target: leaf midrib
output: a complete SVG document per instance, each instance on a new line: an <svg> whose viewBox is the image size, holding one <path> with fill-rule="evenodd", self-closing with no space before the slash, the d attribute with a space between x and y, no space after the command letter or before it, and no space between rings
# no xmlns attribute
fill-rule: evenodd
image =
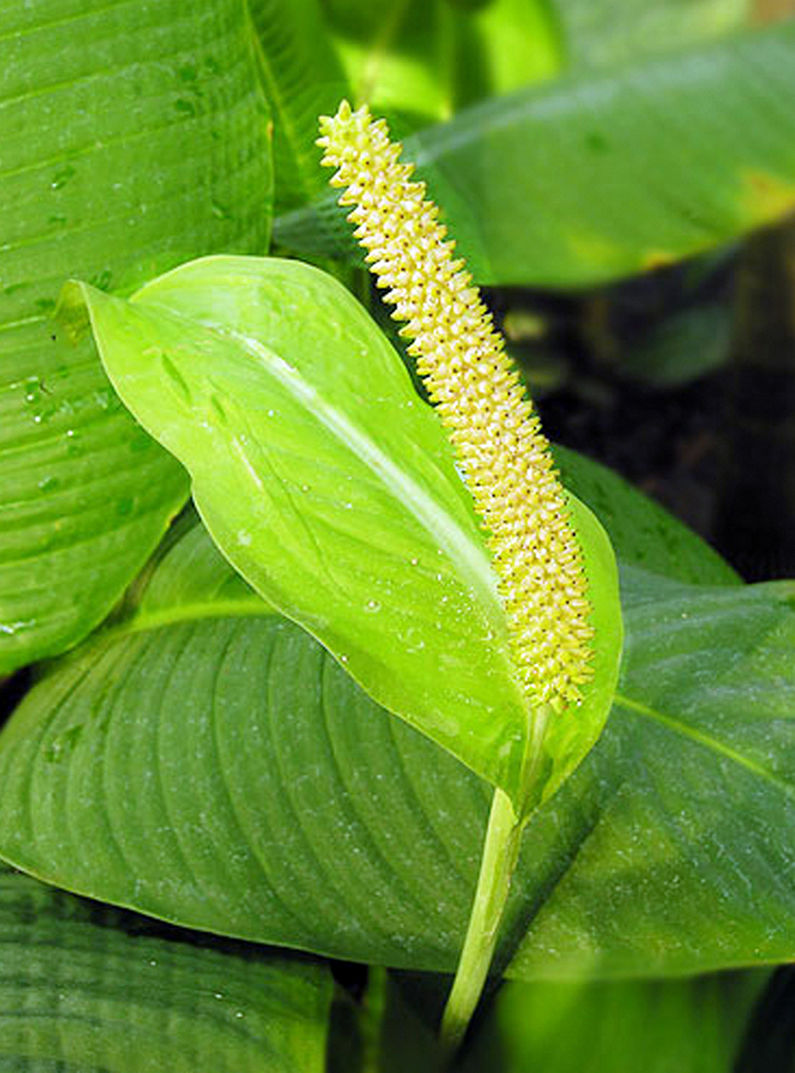
<svg viewBox="0 0 795 1073"><path fill-rule="evenodd" d="M795 799L795 788L747 755L723 743L717 738L651 706L632 699L620 692L616 692L613 703L636 715L640 715L661 725L670 731L686 738L702 746L742 767L753 775L762 779L789 797Z"/></svg>

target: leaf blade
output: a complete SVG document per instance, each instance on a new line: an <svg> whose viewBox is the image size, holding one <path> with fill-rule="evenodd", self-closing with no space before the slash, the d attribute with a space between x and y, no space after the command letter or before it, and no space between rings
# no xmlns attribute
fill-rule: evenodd
<svg viewBox="0 0 795 1073"><path fill-rule="evenodd" d="M522 777L530 716L514 673L506 621L490 560L468 492L456 470L449 442L435 414L418 399L400 358L348 292L332 278L301 263L271 259L218 257L188 264L147 285L128 304L77 284L66 294L64 318L89 316L105 363L117 391L152 434L189 467L196 504L215 541L238 570L270 603L315 635L375 698L439 743L525 807ZM621 640L617 577L608 542L597 522L583 509L584 556L599 629L595 641L595 672L573 725L581 729L560 742L550 729L546 767L528 807L553 791L582 757L603 726L616 680Z"/></svg>
<svg viewBox="0 0 795 1073"><path fill-rule="evenodd" d="M378 709L324 651L293 625L269 613L253 618L207 618L152 630L135 626L87 646L31 692L0 736L0 855L48 881L195 927L371 963L441 972L453 970L468 916L489 805L488 787L420 734ZM616 708L601 741L558 794L540 808L530 825L509 908L502 963L518 948L507 974L525 980L684 974L785 960L792 955L792 891L785 878L791 845L788 822L795 800L726 755L726 749L780 765L779 777L791 788L794 616L791 585L709 589L634 577L624 571L629 655L623 695L662 708L650 690L669 698L664 710L723 744L722 751L638 713ZM672 706L684 664L703 664L679 710ZM162 570L180 574L178 555L164 559ZM736 657L714 655L730 637Z"/></svg>
<svg viewBox="0 0 795 1073"><path fill-rule="evenodd" d="M795 167L789 118L778 105L793 93L795 30L790 22L728 38L706 46L602 72L583 73L466 109L452 120L406 139L406 159L412 160L446 214L446 220L478 283L581 287L645 271L714 247L782 217L795 205ZM299 252L357 257L343 215L331 197L313 207L279 217L274 232L282 244ZM753 139L740 136L739 130L754 130Z"/></svg>
<svg viewBox="0 0 795 1073"><path fill-rule="evenodd" d="M0 274L0 455L3 472L0 543L0 673L64 650L85 635L106 615L156 545L187 493L183 473L121 410L90 344L73 351L52 339L48 323L61 283L76 271L101 286L128 292L150 275L192 255L221 248L260 251L269 240L270 170L265 109L236 0L212 0L188 23L181 4L169 0L153 7L39 0L23 8L8 4L0 47L0 132L4 147L0 192Z"/></svg>
<svg viewBox="0 0 795 1073"><path fill-rule="evenodd" d="M0 874L0 946L3 968L0 978L0 1062L12 1068L43 1072L55 1068L77 1073L154 1073L166 1069L187 1073L202 1067L223 1071L295 1071L318 1073L324 1068L324 1047L332 984L324 965L269 954L257 956L228 942L213 948L193 945L190 934L165 931L141 919L49 890L27 877L1 869Z"/></svg>

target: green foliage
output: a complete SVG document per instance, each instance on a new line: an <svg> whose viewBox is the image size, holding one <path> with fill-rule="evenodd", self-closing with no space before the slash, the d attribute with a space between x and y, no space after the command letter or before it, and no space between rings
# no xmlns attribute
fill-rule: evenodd
<svg viewBox="0 0 795 1073"><path fill-rule="evenodd" d="M498 994L487 1020L475 1039L472 1056L463 1064L462 1073L487 1073L492 1070L495 1054L501 1055L505 1073L521 1073L540 1068L548 1073L637 1073L641 1069L650 1073L732 1073L745 1025L769 973L763 972L724 974L683 981L624 981L616 983L535 984L505 984Z"/></svg>
<svg viewBox="0 0 795 1073"><path fill-rule="evenodd" d="M318 115L334 110L339 99L351 93L347 81L326 29L319 0L247 0L255 34L255 45L258 65L271 110L273 125L273 147L275 178L275 211L280 212L304 203L324 189L326 182L317 165L317 154L314 147Z"/></svg>
<svg viewBox="0 0 795 1073"><path fill-rule="evenodd" d="M563 59L557 21L547 0L491 0L487 3L464 3L447 0L395 0L387 5L375 5L365 0L322 0L336 50L345 67L357 101L367 101L378 112L394 116L402 131L449 118L454 112L478 100L535 82L557 72Z"/></svg>
<svg viewBox="0 0 795 1073"><path fill-rule="evenodd" d="M527 983L504 982L471 1032L468 1048L453 1067L455 1073L490 1073L497 1068L508 1073L526 1073L539 1068L550 1073L636 1073L641 1068L651 1073L733 1073L749 1019L771 974L763 969L750 972L717 974L693 980L640 980L615 982ZM440 1066L430 1011L438 1004L441 980L420 979L414 974L390 973L386 984L380 1026L378 1073L400 1073L408 1068L417 1073L438 1073Z"/></svg>
<svg viewBox="0 0 795 1073"><path fill-rule="evenodd" d="M751 0L0 0L0 674L54 657L2 688L20 701L0 733L0 1069L16 1073L439 1073L435 1034L472 906L493 784L532 811L499 940L489 992L455 1067L460 1073L720 1073L790 1063L784 991L769 985L766 966L794 959L795 584L747 585L696 536L605 468L562 447L556 454L584 546L596 606L597 677L576 719L554 721L546 738L543 790L532 801L518 801L527 714L512 681L501 608L478 521L438 420L417 395L397 351L338 281L297 262L266 259L273 215L279 248L314 260L364 294L346 223L324 189L314 128L344 94L387 113L481 283L579 287L645 271L742 238L795 206L795 20L750 31ZM714 368L728 346L727 294L712 284L637 338L636 352L618 364L646 385L672 385ZM75 277L63 313L70 332L92 321L109 374L89 339L74 347L48 323L63 281ZM619 560L626 647L616 691L620 637L615 565L606 532ZM370 965L329 968L317 955Z"/></svg>
<svg viewBox="0 0 795 1073"><path fill-rule="evenodd" d="M488 787L425 738L380 710L309 636L284 620L241 585L198 527L166 551L124 621L68 659L29 693L0 737L0 855L56 885L201 929L402 968L450 971L465 927L488 808ZM518 946L509 974L522 979L684 973L791 958L792 890L774 877L786 875L791 787L794 616L792 585L693 587L627 568L624 589L629 656L614 710L599 746L530 824L509 910L503 960Z"/></svg>
<svg viewBox="0 0 795 1073"><path fill-rule="evenodd" d="M606 68L631 59L641 54L670 51L741 28L752 14L753 0L657 0L651 3L647 0L554 0L567 46L567 56L570 63L579 68Z"/></svg>
<svg viewBox="0 0 795 1073"><path fill-rule="evenodd" d="M795 23L785 23L766 30L726 39L702 48L638 62L602 73L586 73L482 103L406 140L406 157L416 161L478 283L579 286L616 278L672 262L717 245L786 214L795 204L795 154L791 114L779 106L795 92ZM277 219L275 230L281 244L307 254L354 254L343 215L331 199Z"/></svg>
<svg viewBox="0 0 795 1073"><path fill-rule="evenodd" d="M270 178L265 103L257 84L249 34L239 20L239 0L208 0L189 21L179 0L120 7L66 0L39 0L31 4L3 3L0 49L0 140L4 146L0 184L0 471L0 674L73 645L106 615L158 542L188 490L180 468L139 429L118 402L89 342L76 350L53 341L48 323L64 278L76 273L100 287L125 291L189 257L220 249L260 252L268 242Z"/></svg>
<svg viewBox="0 0 795 1073"><path fill-rule="evenodd" d="M0 1069L24 1073L187 1073L210 1069L217 1073L322 1073L332 985L326 967L307 959L294 960L225 943L199 945L190 934L165 930L129 914L95 906L53 891L28 878L2 868L0 878Z"/></svg>
<svg viewBox="0 0 795 1073"><path fill-rule="evenodd" d="M149 284L128 303L76 285L66 295L63 316L79 324L85 301L103 360L117 391L142 424L190 469L196 504L213 538L237 569L271 603L319 639L371 695L519 801L529 725L525 704L514 678L505 621L488 555L468 493L457 473L446 434L434 413L419 400L400 357L349 293L331 277L299 263L272 259L215 258L189 264ZM615 683L622 639L615 567L608 540L589 510L572 503L584 549L596 635L594 675L575 720L552 722L544 742L543 782L534 800L549 796L588 751L604 723Z"/></svg>

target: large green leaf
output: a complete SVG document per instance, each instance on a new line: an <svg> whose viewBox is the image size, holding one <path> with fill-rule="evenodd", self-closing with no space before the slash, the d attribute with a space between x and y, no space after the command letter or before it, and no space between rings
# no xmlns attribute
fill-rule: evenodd
<svg viewBox="0 0 795 1073"><path fill-rule="evenodd" d="M795 117L782 103L795 94L795 22L789 22L679 54L647 60L606 73L586 73L474 106L448 122L406 139L405 159L413 160L445 212L446 220L479 283L573 286L604 281L674 261L712 247L785 215L795 206ZM282 243L299 251L357 256L344 215L330 196L316 207L300 210L277 219L276 234Z"/></svg>
<svg viewBox="0 0 795 1073"><path fill-rule="evenodd" d="M325 967L308 959L291 959L229 943L199 944L190 934L159 928L130 914L95 906L47 888L29 878L3 869L0 873L0 1069L17 1073L242 1073L322 1073L332 983Z"/></svg>
<svg viewBox="0 0 795 1073"><path fill-rule="evenodd" d="M442 971L453 970L469 911L489 805L489 787L423 736L379 709L310 637L272 612L239 584L199 530L191 531L164 554L131 617L72 656L31 691L0 736L0 856L57 885L191 926L373 963ZM696 588L626 569L624 584L629 644L621 691L604 736L578 771L530 823L508 915L503 959L520 944L510 973L521 978L694 973L720 967L786 960L795 956L795 890L788 877L793 851L793 785L795 600L791 583L750 587Z"/></svg>
<svg viewBox="0 0 795 1073"><path fill-rule="evenodd" d="M146 428L190 469L197 506L217 544L244 577L273 605L319 638L369 693L512 796L519 810L554 792L598 737L610 706L620 657L621 628L615 565L609 541L593 515L574 499L571 505L584 553L595 634L593 671L575 718L550 723L543 739L544 760L533 800L527 803L522 779L530 721L513 669L505 619L489 557L468 491L457 473L446 435L434 412L419 400L401 359L363 309L335 279L298 262L222 256L188 264L144 287L130 302L109 297L87 286L72 285L63 316L85 320L87 307L103 361L120 396Z"/></svg>
<svg viewBox="0 0 795 1073"><path fill-rule="evenodd" d="M105 615L149 555L187 492L179 466L141 431L119 405L89 342L76 351L52 341L47 323L63 280L76 273L101 286L125 291L186 258L219 249L262 252L269 236L270 174L266 113L240 0L207 0L187 18L181 0L108 4L97 0L6 0L0 4L0 143L3 147L0 178L0 673L73 644Z"/></svg>

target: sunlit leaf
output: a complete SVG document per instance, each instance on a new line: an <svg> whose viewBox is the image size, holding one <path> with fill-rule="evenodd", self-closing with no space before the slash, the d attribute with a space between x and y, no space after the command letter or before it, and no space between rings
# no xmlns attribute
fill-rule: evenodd
<svg viewBox="0 0 795 1073"><path fill-rule="evenodd" d="M505 617L482 533L440 421L417 396L400 357L358 303L333 278L298 262L248 258L214 258L188 264L144 287L129 303L73 284L63 316L90 318L103 360L118 393L143 425L189 468L196 504L216 543L244 577L275 607L315 635L374 697L519 801L530 719L513 670ZM584 554L595 635L593 673L576 714L549 725L542 744L545 757L533 802L554 792L595 741L607 716L617 673L621 633L615 565L609 541L591 512L573 499L571 506Z"/></svg>

